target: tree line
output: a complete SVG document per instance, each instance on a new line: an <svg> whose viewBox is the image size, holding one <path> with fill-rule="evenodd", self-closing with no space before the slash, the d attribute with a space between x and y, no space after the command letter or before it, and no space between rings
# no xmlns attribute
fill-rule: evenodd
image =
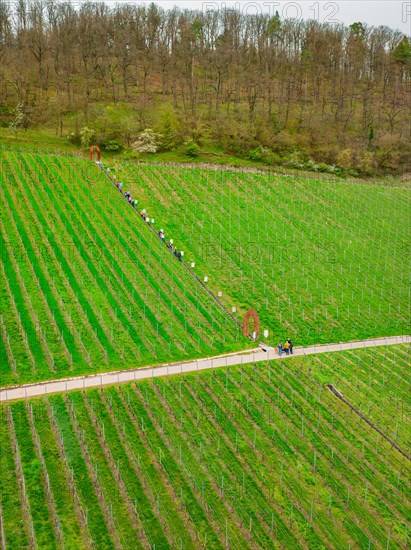
<svg viewBox="0 0 411 550"><path fill-rule="evenodd" d="M189 139L197 143L211 143L227 152L275 163L285 161L296 164L313 158L315 162L335 164L347 169L394 171L408 170L407 144L409 136L411 44L408 37L387 27L370 27L358 22L349 26L279 18L278 14L247 15L232 9L213 10L204 12L174 8L166 11L156 6L121 4L111 7L103 3L83 3L78 6L53 0L18 0L15 4L0 3L0 119L3 127L11 123L17 105L27 124L55 126L58 133L78 132L82 125L93 125L102 138L117 139L128 145L145 128L152 127L163 135L162 147L172 149Z"/></svg>

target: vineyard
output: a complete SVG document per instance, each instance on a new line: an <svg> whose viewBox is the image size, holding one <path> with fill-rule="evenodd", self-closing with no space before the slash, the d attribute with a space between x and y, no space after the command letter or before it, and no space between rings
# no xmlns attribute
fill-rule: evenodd
<svg viewBox="0 0 411 550"><path fill-rule="evenodd" d="M258 310L263 328L269 329L272 344L291 336L298 343L336 342L378 336L387 336L407 333L410 308L409 256L410 252L410 197L408 189L339 182L324 182L270 174L142 164L118 166L118 176L165 231L166 239L171 237L185 252L186 261L194 262L198 277L208 277L208 285L215 292L222 292L222 299L228 308L235 306L240 318L251 306Z"/></svg>
<svg viewBox="0 0 411 550"><path fill-rule="evenodd" d="M252 343L243 338L239 329L220 307L169 252L121 197L94 163L79 159L45 155L2 152L0 173L1 191L1 320L0 357L2 386L11 384L120 369L181 359L200 357L230 350L243 349Z"/></svg>
<svg viewBox="0 0 411 550"><path fill-rule="evenodd" d="M70 157L10 152L1 153L1 238L2 270L0 347L2 386L192 358L241 349L252 344L242 337L238 326L164 246L94 163ZM407 189L302 180L283 176L150 165L128 166L118 169L117 177L147 211L154 229L164 228L166 240L173 238L188 265L204 283L240 321L250 306L258 310L262 329L268 329L271 344L291 336L299 345L404 334L408 329L410 291L408 265L410 199Z"/></svg>
<svg viewBox="0 0 411 550"><path fill-rule="evenodd" d="M12 548L199 548L338 548L383 549L406 548L409 542L410 494L411 475L409 461L327 389L329 382L354 406L409 455L411 450L409 427L411 412L409 377L409 345L329 354L242 366L113 387L51 396L2 406L0 427L1 447L2 499L0 512L2 545Z"/></svg>
<svg viewBox="0 0 411 550"><path fill-rule="evenodd" d="M256 308L270 344L292 337L296 346L408 334L410 306L409 253L410 192L405 188L313 181L271 174L155 165L122 165L105 173L94 163L77 158L5 151L1 152L1 213L0 365L1 387L155 365L174 363L255 347L256 343L243 337L239 322L249 308ZM0 407L1 548L196 549L400 549L409 547L411 507L411 438L410 347L404 344L389 347L386 340L378 347L309 355L300 347L296 357L246 364L205 370L179 375L121 384L118 371L105 387L68 391L43 397L3 403ZM123 199L113 184L115 176L147 212L150 225ZM160 227L184 255L180 262L158 237Z"/></svg>

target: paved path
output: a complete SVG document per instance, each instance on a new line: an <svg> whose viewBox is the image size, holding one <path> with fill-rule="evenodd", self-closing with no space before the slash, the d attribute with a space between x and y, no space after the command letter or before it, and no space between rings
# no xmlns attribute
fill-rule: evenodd
<svg viewBox="0 0 411 550"><path fill-rule="evenodd" d="M146 379L186 373L221 367L265 361L279 358L274 349L270 347L266 352L257 347L257 349L181 363L175 363L154 367L147 367L124 371L111 372L32 384L0 389L0 402L11 400L40 396L72 390L79 390L87 388L98 387ZM323 353L407 343L411 343L411 336L397 336L395 337L380 338L342 343L312 346L307 348L299 347L294 348L294 356L302 356ZM293 356L287 356L283 353L282 358L291 359Z"/></svg>

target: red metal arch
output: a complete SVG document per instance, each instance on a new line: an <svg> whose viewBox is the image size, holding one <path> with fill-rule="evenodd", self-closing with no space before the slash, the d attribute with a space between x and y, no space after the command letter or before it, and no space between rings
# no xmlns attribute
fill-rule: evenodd
<svg viewBox="0 0 411 550"><path fill-rule="evenodd" d="M89 153L90 153L89 157L91 161L93 158L93 153L97 153L97 158L98 162L100 162L101 156L100 147L99 149L98 145L91 145Z"/></svg>
<svg viewBox="0 0 411 550"><path fill-rule="evenodd" d="M243 334L246 338L251 336L249 329L249 324L251 317L254 321L254 328L253 332L257 333L256 334L257 338L260 332L260 320L258 315L256 311L252 308L250 309L249 309L244 318L243 323Z"/></svg>

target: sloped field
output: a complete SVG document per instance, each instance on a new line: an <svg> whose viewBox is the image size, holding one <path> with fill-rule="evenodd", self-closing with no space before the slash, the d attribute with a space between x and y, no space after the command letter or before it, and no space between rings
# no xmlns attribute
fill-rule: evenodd
<svg viewBox="0 0 411 550"><path fill-rule="evenodd" d="M251 307L257 308L263 327L270 329L272 344L291 336L298 343L335 342L408 333L410 312L410 273L409 269L411 204L409 190L361 184L326 182L282 176L166 166L128 165L119 169L119 177L166 232L185 252L185 259L196 262L196 270L200 277L208 276L210 289L223 292L222 299L228 307L236 306L241 316Z"/></svg>
<svg viewBox="0 0 411 550"><path fill-rule="evenodd" d="M409 455L411 450L410 438L409 347L405 345L283 360L254 366L238 367L83 392L77 392L2 406L0 423L2 487L1 516L2 536L9 548L36 546L40 548L193 548L405 548L409 540L410 496L411 474L408 460L341 402L324 385L329 382Z"/></svg>
<svg viewBox="0 0 411 550"><path fill-rule="evenodd" d="M2 153L1 166L1 332L0 345L1 385L61 377L201 356L247 347L250 343L243 338L234 324L147 227L94 164L84 160L43 155L7 153Z"/></svg>

